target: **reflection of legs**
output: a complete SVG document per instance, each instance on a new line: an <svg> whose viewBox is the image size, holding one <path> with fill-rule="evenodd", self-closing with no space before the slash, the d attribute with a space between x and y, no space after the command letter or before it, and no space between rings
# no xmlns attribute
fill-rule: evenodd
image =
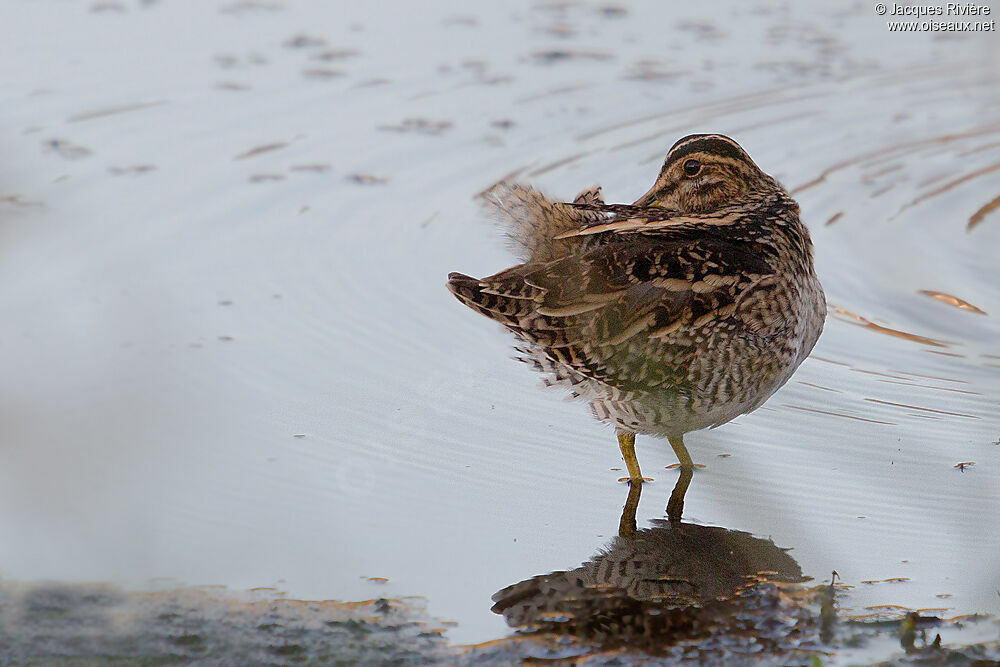
<svg viewBox="0 0 1000 667"><path fill-rule="evenodd" d="M667 512L668 520L672 523L678 523L681 521L685 495L693 476L693 467L680 467L680 476L671 494L667 507Z"/></svg>
<svg viewBox="0 0 1000 667"><path fill-rule="evenodd" d="M621 517L619 529L619 537L624 538L630 538L634 537L636 530L636 516L637 508L642 488L642 484L630 484L628 497Z"/></svg>
<svg viewBox="0 0 1000 667"><path fill-rule="evenodd" d="M680 476L673 490L667 506L668 519L672 522L680 522L683 509L685 495L693 476L694 465L683 441L683 436L669 436L668 440L680 464Z"/></svg>
<svg viewBox="0 0 1000 667"><path fill-rule="evenodd" d="M621 452L627 466L629 474L628 480L630 484L638 485L645 481L653 481L644 479L641 474L640 468L635 453L635 433L621 428L617 428L617 435Z"/></svg>

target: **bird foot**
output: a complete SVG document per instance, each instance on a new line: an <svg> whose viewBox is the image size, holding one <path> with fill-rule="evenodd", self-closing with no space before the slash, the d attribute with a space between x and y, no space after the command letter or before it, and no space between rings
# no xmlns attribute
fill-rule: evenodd
<svg viewBox="0 0 1000 667"><path fill-rule="evenodd" d="M643 477L638 480L634 480L643 483L648 482L652 482L655 480L652 478ZM618 482L626 482L633 483L633 479L629 477L623 477L618 479Z"/></svg>
<svg viewBox="0 0 1000 667"><path fill-rule="evenodd" d="M678 469L684 467L680 463L676 463L665 467L665 469L670 470ZM698 469L703 469L707 467L703 464L693 464L693 468Z"/></svg>

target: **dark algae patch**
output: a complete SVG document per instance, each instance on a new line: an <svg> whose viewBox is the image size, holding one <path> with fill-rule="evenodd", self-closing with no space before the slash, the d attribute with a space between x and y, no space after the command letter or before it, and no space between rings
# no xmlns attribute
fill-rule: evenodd
<svg viewBox="0 0 1000 667"><path fill-rule="evenodd" d="M6 582L0 585L0 665L211 664L270 665L383 664L411 665L454 660L454 649L448 648L437 623L428 617L420 600L373 600L353 602L259 599L218 589L184 589L148 593L124 592L111 586L95 584L18 584Z"/></svg>
<svg viewBox="0 0 1000 667"><path fill-rule="evenodd" d="M284 665L426 664L487 665L526 664L551 660L558 664L611 665L637 664L768 665L772 664L821 665L870 646L879 655L898 654L885 665L995 665L1000 656L1000 642L954 647L942 642L938 633L949 627L995 622L989 618L942 619L910 612L902 620L866 622L837 618L837 602L847 589L839 585L804 586L806 579L786 550L741 531L662 521L629 537L617 537L593 558L576 569L532 577L498 591L493 609L517 630L510 636L474 646L450 646L445 624L428 616L422 598L380 599L352 602L259 598L215 588L130 593L102 584L0 584L0 654L3 665L155 665L198 664Z"/></svg>

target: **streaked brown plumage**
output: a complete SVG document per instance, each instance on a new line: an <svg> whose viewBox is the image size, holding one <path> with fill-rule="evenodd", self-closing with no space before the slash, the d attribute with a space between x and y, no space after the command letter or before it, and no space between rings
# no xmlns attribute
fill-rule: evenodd
<svg viewBox="0 0 1000 667"><path fill-rule="evenodd" d="M825 320L825 298L813 268L811 238L799 218L799 206L775 180L762 172L736 142L722 135L689 135L671 147L654 187L633 205L604 205L598 188L583 192L573 204L551 202L531 187L501 185L490 194L493 205L512 222L511 236L525 263L480 280L452 272L447 286L461 302L507 327L520 340L523 359L548 376L547 384L568 387L574 395L589 401L597 418L616 424L632 482L642 480L633 450L635 432L668 437L684 468L692 465L681 438L686 432L719 425L758 407L786 381L815 345Z"/></svg>

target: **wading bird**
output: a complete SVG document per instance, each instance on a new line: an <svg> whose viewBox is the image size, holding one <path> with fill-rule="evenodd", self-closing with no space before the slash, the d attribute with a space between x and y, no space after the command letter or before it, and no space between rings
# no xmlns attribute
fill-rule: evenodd
<svg viewBox="0 0 1000 667"><path fill-rule="evenodd" d="M653 187L632 205L606 205L598 187L581 193L573 203L554 202L527 186L499 185L486 196L510 224L510 235L525 262L481 280L458 273L449 274L448 288L464 304L503 325L518 338L520 358L547 375L546 384L563 387L590 404L596 418L616 425L619 445L633 485L643 481L634 448L636 433L667 437L684 471L694 468L682 438L687 432L718 426L759 407L786 382L811 351L822 330L826 312L825 295L814 271L811 239L799 216L799 206L776 180L764 173L733 139L719 134L695 134L679 139L669 151Z"/></svg>

